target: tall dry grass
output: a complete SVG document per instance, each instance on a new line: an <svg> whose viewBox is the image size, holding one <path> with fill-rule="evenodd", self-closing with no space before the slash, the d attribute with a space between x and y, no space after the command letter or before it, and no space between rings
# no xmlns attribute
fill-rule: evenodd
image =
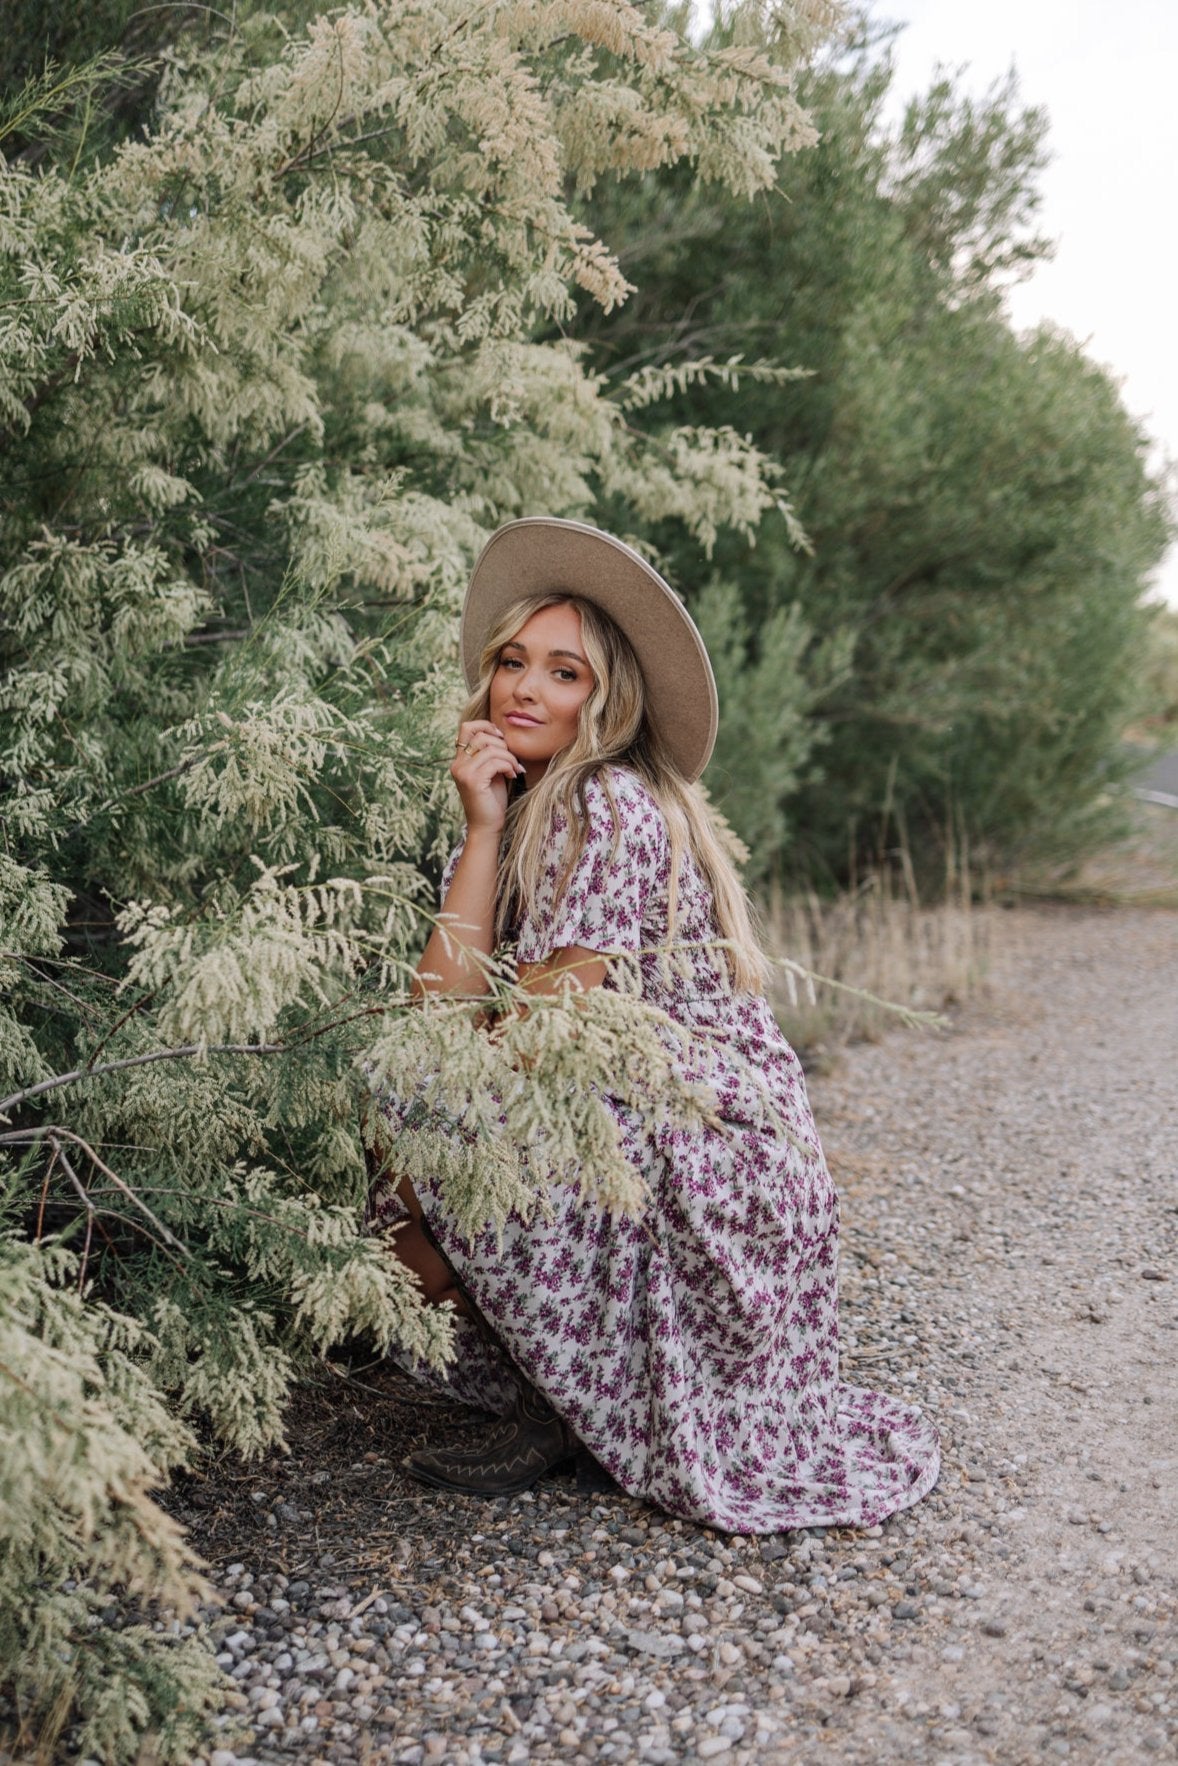
<svg viewBox="0 0 1178 1766"><path fill-rule="evenodd" d="M767 948L777 964L770 986L770 1002L788 1040L815 1061L854 1040L874 1040L898 1019L935 1025L943 1011L983 989L999 917L1009 920L1002 910L977 899L967 853L950 848L943 895L935 905L921 902L909 854L903 843L888 863L875 868L858 886L834 898L822 898L810 888L788 897L775 891L762 909Z"/></svg>

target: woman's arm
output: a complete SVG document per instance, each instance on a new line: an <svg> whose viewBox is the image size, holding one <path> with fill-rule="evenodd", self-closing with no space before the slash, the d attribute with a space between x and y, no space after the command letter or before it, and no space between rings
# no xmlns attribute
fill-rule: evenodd
<svg viewBox="0 0 1178 1766"><path fill-rule="evenodd" d="M596 952L580 946L558 948L542 961L518 965L519 983L524 992L536 995L556 995L567 982L576 992L585 991L601 985L607 972L608 962ZM530 1008L522 1002L513 1009L513 1016L526 1016ZM533 1064L529 1059L520 1057L517 1064L525 1071Z"/></svg>
<svg viewBox="0 0 1178 1766"><path fill-rule="evenodd" d="M412 982L412 997L421 999L427 992L476 996L489 991L481 959L493 953L499 847L506 813L508 783L524 770L508 750L501 731L490 722L476 721L461 724L450 771L461 796L467 824L465 843L443 904L445 922L432 931Z"/></svg>
<svg viewBox="0 0 1178 1766"><path fill-rule="evenodd" d="M489 990L479 956L489 957L494 949L495 891L499 853L499 832L469 829L443 906L444 922L433 928L410 987L415 999L429 992L477 995Z"/></svg>
<svg viewBox="0 0 1178 1766"><path fill-rule="evenodd" d="M603 983L608 969L608 961L596 952L581 946L571 946L555 950L543 961L519 964L519 983L525 991L536 994L556 994L568 980L576 990L586 991Z"/></svg>

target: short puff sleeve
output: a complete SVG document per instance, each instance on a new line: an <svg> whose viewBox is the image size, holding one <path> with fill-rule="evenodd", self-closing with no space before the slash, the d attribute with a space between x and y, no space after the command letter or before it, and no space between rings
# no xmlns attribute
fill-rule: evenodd
<svg viewBox="0 0 1178 1766"><path fill-rule="evenodd" d="M584 789L587 814L584 846L557 899L571 829L558 811L530 907L521 915L516 932L516 958L521 963L541 962L560 949L576 946L603 953L617 951L637 952L653 941L650 921L664 918L670 845L663 816L647 789L632 775L614 770L608 778L615 809L600 778L592 778Z"/></svg>

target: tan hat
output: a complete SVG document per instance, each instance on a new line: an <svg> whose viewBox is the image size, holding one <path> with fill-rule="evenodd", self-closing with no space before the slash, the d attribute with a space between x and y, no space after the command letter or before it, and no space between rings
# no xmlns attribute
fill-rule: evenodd
<svg viewBox="0 0 1178 1766"><path fill-rule="evenodd" d="M467 681L472 690L478 679L480 658L495 624L515 601L540 594L565 593L589 600L609 614L631 643L644 676L649 718L682 776L693 781L703 772L714 746L719 717L713 670L700 634L678 597L650 564L625 543L585 523L548 517L530 517L506 523L491 536L474 566L465 599L460 630L460 652Z"/></svg>

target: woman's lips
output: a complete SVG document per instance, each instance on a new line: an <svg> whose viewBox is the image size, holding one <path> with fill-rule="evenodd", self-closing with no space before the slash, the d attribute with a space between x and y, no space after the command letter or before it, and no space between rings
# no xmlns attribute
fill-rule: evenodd
<svg viewBox="0 0 1178 1766"><path fill-rule="evenodd" d="M505 716L504 721L523 727L539 727L541 720L531 717L526 714L508 712Z"/></svg>

